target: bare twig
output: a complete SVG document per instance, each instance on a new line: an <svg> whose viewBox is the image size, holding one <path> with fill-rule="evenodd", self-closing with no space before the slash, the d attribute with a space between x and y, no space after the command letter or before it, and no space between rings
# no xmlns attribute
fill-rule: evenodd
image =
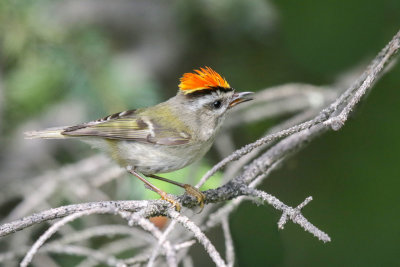
<svg viewBox="0 0 400 267"><path fill-rule="evenodd" d="M161 245L163 244L168 236L174 228L176 221L172 221L171 223L163 233L158 240L157 246L154 249L148 263L147 267L152 267L154 264L155 260L158 255L159 254Z"/></svg>
<svg viewBox="0 0 400 267"><path fill-rule="evenodd" d="M233 267L234 266L235 256L234 247L232 238L230 230L228 218L225 217L222 221L222 227L224 235L225 240L226 258L227 264L229 267Z"/></svg>
<svg viewBox="0 0 400 267"><path fill-rule="evenodd" d="M286 222L290 219L295 223L300 225L303 229L312 234L320 240L324 242L329 242L331 239L327 234L320 230L309 222L301 213L301 209L311 201L312 197L307 198L299 205L295 208L290 207L284 204L279 200L275 197L265 192L257 190L253 190L252 193L255 196L260 198L265 201L276 209L282 211L283 213L278 223L278 228L283 229Z"/></svg>
<svg viewBox="0 0 400 267"><path fill-rule="evenodd" d="M144 229L145 230L151 233L156 239L160 239L162 238L162 234L160 230L153 224L147 219L144 218L141 213L119 212L122 217L128 220L129 225L134 225L134 224L138 225ZM169 241L166 241L161 243L161 244L164 248L166 252L166 257L168 264L168 265L173 267L177 266L176 255L175 251Z"/></svg>
<svg viewBox="0 0 400 267"><path fill-rule="evenodd" d="M72 245L54 245L54 246L43 248L41 252L55 253L69 255L80 256L84 256L89 258L93 260L98 263L103 263L109 266L127 267L124 261L118 259L110 255L107 255L103 253L93 249L89 249L85 247Z"/></svg>
<svg viewBox="0 0 400 267"><path fill-rule="evenodd" d="M4 224L0 226L0 236L8 235L9 234L18 231L35 224L64 217L78 212L82 212L86 210L93 210L98 208L111 207L119 210L136 211L145 207L149 203L146 201L105 201L103 202L95 202L87 203L65 206L48 210L28 216L18 220L8 223ZM161 204L167 206L165 202Z"/></svg>
<svg viewBox="0 0 400 267"><path fill-rule="evenodd" d="M196 224L191 221L187 217L182 215L174 210L170 210L168 214L171 218L177 221L181 224L188 230L192 232L196 238L203 246L214 262L218 267L222 267L226 266L225 262L224 261L209 239L208 239Z"/></svg>
<svg viewBox="0 0 400 267"><path fill-rule="evenodd" d="M24 267L28 265L31 261L33 257L41 246L43 245L45 241L49 239L58 229L69 222L70 222L80 217L89 215L94 214L115 213L115 210L108 208L99 208L97 209L87 210L75 213L68 216L62 219L54 224L38 239L27 253L19 266Z"/></svg>
<svg viewBox="0 0 400 267"><path fill-rule="evenodd" d="M122 225L100 225L102 226L97 226L86 229L82 231L73 232L66 236L56 241L59 244L65 244L81 242L95 237L105 236L110 237L120 235L125 235L130 236L133 238L143 240L143 242L152 242L153 238L147 233L134 228Z"/></svg>

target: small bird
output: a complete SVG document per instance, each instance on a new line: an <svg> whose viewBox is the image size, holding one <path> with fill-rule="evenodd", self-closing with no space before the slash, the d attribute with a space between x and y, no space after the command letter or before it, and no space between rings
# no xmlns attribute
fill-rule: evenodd
<svg viewBox="0 0 400 267"><path fill-rule="evenodd" d="M158 176L155 174L171 172L182 168L203 157L213 143L228 110L240 103L251 100L251 92L245 92L237 93L222 76L208 66L189 73L185 73L180 80L178 94L166 101L150 107L119 112L97 120L73 126L65 127L51 128L41 131L34 131L25 133L27 139L39 138L48 139L77 138L109 154L122 167L145 183L146 187L159 194L161 198L171 203L176 209L180 211L180 204L166 193L149 182L146 177L161 180L184 188L187 193L197 198L198 203L203 209L204 201L204 195L195 187Z"/></svg>

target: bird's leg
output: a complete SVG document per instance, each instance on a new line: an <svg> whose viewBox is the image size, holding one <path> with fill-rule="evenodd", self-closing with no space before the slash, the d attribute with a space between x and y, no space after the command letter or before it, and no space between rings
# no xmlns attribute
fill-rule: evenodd
<svg viewBox="0 0 400 267"><path fill-rule="evenodd" d="M179 211L181 210L181 206L177 201L172 198L168 196L168 194L155 186L148 181L133 169L129 169L128 171L132 174L138 178L148 187L153 191L160 195L162 199L167 201L171 203L176 210Z"/></svg>
<svg viewBox="0 0 400 267"><path fill-rule="evenodd" d="M201 212L204 206L204 203L205 197L203 193L201 191L189 184L185 184L181 183L165 178L155 175L147 175L148 177L156 179L173 184L180 187L185 189L186 193L196 198L199 204L201 209L200 212Z"/></svg>

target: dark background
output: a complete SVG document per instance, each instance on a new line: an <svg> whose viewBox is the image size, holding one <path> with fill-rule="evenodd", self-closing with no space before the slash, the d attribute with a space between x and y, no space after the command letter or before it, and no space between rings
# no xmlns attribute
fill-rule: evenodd
<svg viewBox="0 0 400 267"><path fill-rule="evenodd" d="M400 0L300 1L157 1L1 1L0 6L0 179L3 184L79 160L95 153L83 144L55 142L33 146L22 140L22 132L33 127L46 127L78 123L125 109L155 104L175 94L179 77L184 73L205 65L213 67L225 77L233 87L243 91L254 91L290 82L300 82L318 85L333 84L339 76L355 68L363 68L384 46L400 28ZM332 242L324 244L297 226L289 223L284 230L278 230L277 225L280 215L275 209L244 203L230 219L239 266L397 266L399 261L400 223L400 169L399 165L400 66L397 65L381 79L342 130L323 135L290 159L260 187L290 205L296 205L311 195L314 199L302 212L308 219L331 236ZM258 134L281 120L277 118L250 128ZM215 150L211 150L205 161L208 166L216 162ZM254 141L258 136L246 131L246 142Z"/></svg>

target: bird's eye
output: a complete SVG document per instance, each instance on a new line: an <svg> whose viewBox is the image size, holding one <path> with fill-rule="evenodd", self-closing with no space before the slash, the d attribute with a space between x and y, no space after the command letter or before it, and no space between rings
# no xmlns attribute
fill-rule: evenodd
<svg viewBox="0 0 400 267"><path fill-rule="evenodd" d="M220 108L222 104L221 100L218 100L214 101L212 105L214 109L219 109Z"/></svg>

